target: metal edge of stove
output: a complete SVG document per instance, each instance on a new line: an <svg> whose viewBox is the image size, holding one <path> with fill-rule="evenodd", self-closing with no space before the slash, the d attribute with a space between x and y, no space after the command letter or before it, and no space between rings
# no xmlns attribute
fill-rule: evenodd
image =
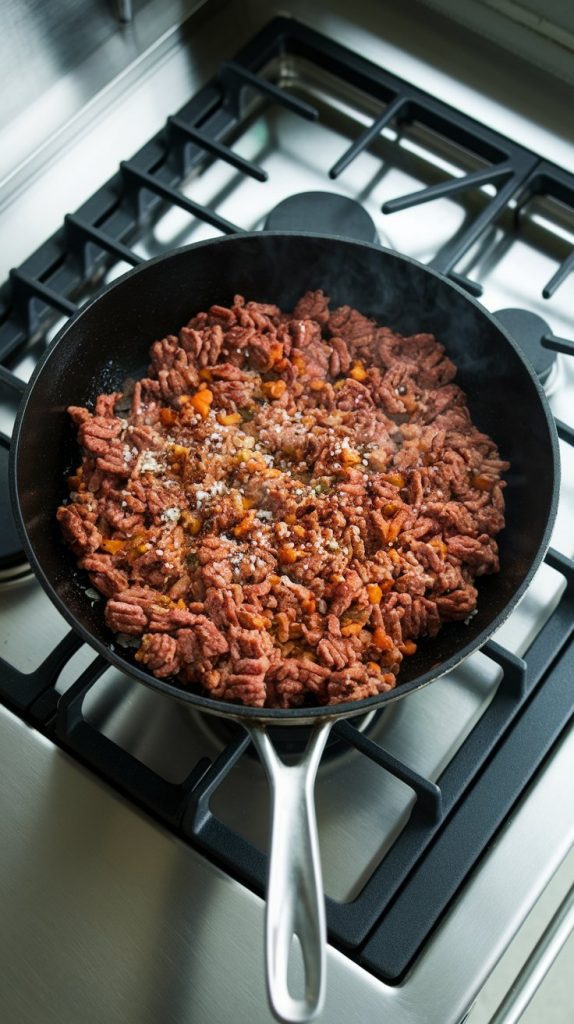
<svg viewBox="0 0 574 1024"><path fill-rule="evenodd" d="M46 166L101 117L106 115L113 104L148 74L177 47L185 45L185 25L209 0L182 0L173 0L159 4L152 1L137 11L137 32L131 24L119 28L77 66L73 66L73 54L77 41L73 34L64 35L60 42L61 53L50 38L45 24L39 39L42 44L34 47L28 57L30 61L43 59L54 64L54 82L9 122L0 124L0 141L5 163L4 173L0 175L0 209L24 189L31 180L44 173ZM26 27L31 30L42 7L31 5L26 15ZM90 32L90 20L98 9L89 7L85 11L85 33ZM8 89L12 80L6 67ZM38 139L37 144L28 142L30 136ZM64 119L58 110L67 111ZM114 22L110 11L110 23Z"/></svg>
<svg viewBox="0 0 574 1024"><path fill-rule="evenodd" d="M458 0L458 4L452 4L451 0L421 0L426 4L442 14L455 19L484 37L525 58L552 74L561 76L574 83L574 62L572 58L574 47L574 34L568 24L567 4L563 4L562 21L555 5L544 5L544 15L515 0Z"/></svg>
<svg viewBox="0 0 574 1024"><path fill-rule="evenodd" d="M11 880L2 895L0 998L8 1024L69 1024L81 1014L84 1023L154 1024L160 1017L184 1024L228 1024L231 1012L236 1022L268 1021L263 984L263 901L118 796L42 737L2 708L0 712L0 768L5 784L0 792L0 808L5 839L0 849L0 877ZM328 952L328 994L323 1024L341 1024L352 1019L392 1019L393 1024L420 1024L423 1007L425 1024L459 1024L527 915L568 854L574 841L574 822L546 813L550 800L568 800L574 753L574 734L563 739L497 839L403 982L395 987L380 982L331 946ZM502 892L498 884L501 876L509 880ZM24 834L34 837L24 846L20 840ZM35 978L34 985L23 985L23 978Z"/></svg>

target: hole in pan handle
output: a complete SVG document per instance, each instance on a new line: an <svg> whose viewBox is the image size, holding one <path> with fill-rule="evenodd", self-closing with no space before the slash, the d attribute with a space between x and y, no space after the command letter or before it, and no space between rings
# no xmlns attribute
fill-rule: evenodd
<svg viewBox="0 0 574 1024"><path fill-rule="evenodd" d="M278 755L263 724L242 722L250 734L267 774L271 789L272 803L271 845L266 907L265 930L266 978L269 1002L276 1018L286 1024L303 1024L316 1018L322 1011L325 995L326 953L326 919L314 800L314 784L317 770L332 724L331 720L323 720L311 733L305 752L296 764L285 764ZM305 974L305 994L298 999L290 994L288 983L288 967L294 934L300 942Z"/></svg>

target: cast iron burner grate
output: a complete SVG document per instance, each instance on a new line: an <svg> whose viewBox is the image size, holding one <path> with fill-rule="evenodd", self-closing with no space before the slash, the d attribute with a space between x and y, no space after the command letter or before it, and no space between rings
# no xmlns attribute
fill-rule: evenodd
<svg viewBox="0 0 574 1024"><path fill-rule="evenodd" d="M4 443L0 444L0 587L11 585L29 578L33 574L22 547L11 505L9 490L9 461L8 448L9 442L8 438L1 438Z"/></svg>
<svg viewBox="0 0 574 1024"><path fill-rule="evenodd" d="M491 194L431 261L432 265L478 296L482 289L456 271L461 260L512 202L517 213L534 195L554 198L574 211L574 177L317 33L289 19L276 18L257 35L140 150L49 239L16 270L0 291L0 387L14 404L25 387L13 369L29 343L61 315L72 316L83 289L119 260L134 266L142 260L131 248L149 217L173 205L228 235L239 227L181 192L181 182L210 155L265 186L267 171L234 152L227 143L244 117L244 93L289 109L293 115L312 121L319 115L314 107L265 77L266 67L282 56L300 57L366 94L383 109L330 169L334 180L390 125L399 130L417 121L469 152L483 166L478 170L383 203L385 214L489 185ZM343 904L327 898L330 940L382 979L399 980L572 717L574 708L571 680L574 673L574 562L552 549L545 562L564 576L567 584L559 603L522 660L490 640L481 652L503 669L503 678L493 699L435 784L399 761L348 721L336 724L336 740L405 782L417 796L409 821L354 901ZM240 732L229 740L215 760L199 759L183 783L171 784L95 729L82 713L84 699L108 666L98 655L61 697L56 689L58 678L83 643L71 630L33 673L26 674L0 658L0 700L181 836L203 850L235 876L262 894L266 872L265 855L215 817L210 799L249 747L249 737ZM543 349L573 354L574 343L556 337L529 315L528 331L534 338L532 357L542 378L551 371ZM543 290L549 299L574 269L574 252L570 253ZM574 445L574 429L558 421L560 439ZM524 311L506 311L505 317L524 320ZM0 434L3 459L10 439Z"/></svg>

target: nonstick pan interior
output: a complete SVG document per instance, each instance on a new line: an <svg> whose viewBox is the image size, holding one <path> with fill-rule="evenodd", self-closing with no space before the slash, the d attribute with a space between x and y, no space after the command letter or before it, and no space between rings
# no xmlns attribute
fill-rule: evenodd
<svg viewBox="0 0 574 1024"><path fill-rule="evenodd" d="M194 313L214 303L229 304L236 293L289 310L306 290L321 288L331 297L333 307L346 303L404 334L428 331L436 334L460 369L457 380L467 393L474 422L497 441L501 454L513 464L507 476L507 527L500 536L501 573L480 580L478 612L469 623L448 624L433 641L424 641L402 669L397 690L387 696L390 700L442 673L483 642L510 611L526 587L547 546L557 500L558 471L556 434L541 388L510 339L490 315L458 287L414 261L376 246L317 235L258 233L200 243L152 261L117 281L63 328L35 373L21 406L12 449L12 487L30 561L58 607L92 644L117 664L152 686L213 711L259 716L258 710L225 706L151 677L132 662L128 653L115 647L103 620L103 602L92 604L83 592L89 584L62 543L54 512L66 494L66 475L79 458L74 433L65 411L67 406L91 403L101 391L119 390L127 377L139 375L147 364L150 344L170 332L175 333ZM325 712L324 708L265 712L266 719L308 719ZM360 710L386 699L385 695L360 704ZM338 708L358 711L356 705Z"/></svg>

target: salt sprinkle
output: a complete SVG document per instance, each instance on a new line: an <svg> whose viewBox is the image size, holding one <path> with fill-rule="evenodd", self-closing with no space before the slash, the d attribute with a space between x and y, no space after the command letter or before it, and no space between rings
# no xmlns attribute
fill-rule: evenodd
<svg viewBox="0 0 574 1024"><path fill-rule="evenodd" d="M155 455L150 451L144 451L141 455L139 465L139 470L142 471L158 472L161 467Z"/></svg>
<svg viewBox="0 0 574 1024"><path fill-rule="evenodd" d="M161 515L161 519L165 522L176 522L180 519L181 515L181 510L176 506L165 509Z"/></svg>

